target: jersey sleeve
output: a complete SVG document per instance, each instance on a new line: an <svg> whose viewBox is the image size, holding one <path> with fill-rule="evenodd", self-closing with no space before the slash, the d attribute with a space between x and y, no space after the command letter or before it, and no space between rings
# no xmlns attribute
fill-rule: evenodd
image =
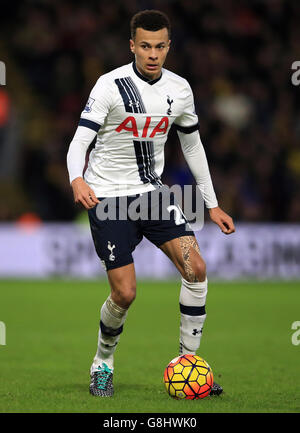
<svg viewBox="0 0 300 433"><path fill-rule="evenodd" d="M184 95L185 103L183 111L180 116L177 117L174 122L174 125L178 131L185 133L191 133L198 130L199 126L198 121L198 117L195 111L194 99L192 90L188 82L186 82L186 86L184 90Z"/></svg>
<svg viewBox="0 0 300 433"><path fill-rule="evenodd" d="M82 177L85 164L86 153L89 146L91 144L99 130L103 124L110 109L112 97L111 96L111 87L103 77L100 77L93 88L91 92L85 107L81 114L78 126L72 141L71 141L67 155L67 166L69 174L70 184L76 177Z"/></svg>
<svg viewBox="0 0 300 433"><path fill-rule="evenodd" d="M100 77L91 92L85 107L81 114L79 122L79 126L82 126L91 129L97 133L101 127L104 123L106 117L110 109L112 98L111 91L112 93L112 87L104 77Z"/></svg>
<svg viewBox="0 0 300 433"><path fill-rule="evenodd" d="M192 133L188 134L177 131L181 145L182 150L186 161L196 181L207 208L214 208L218 206L218 203L214 189L204 148L200 136L199 131L195 131Z"/></svg>

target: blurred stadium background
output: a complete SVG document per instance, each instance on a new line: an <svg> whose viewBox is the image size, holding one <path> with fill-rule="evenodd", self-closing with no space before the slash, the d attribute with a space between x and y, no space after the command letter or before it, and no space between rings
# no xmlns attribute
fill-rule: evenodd
<svg viewBox="0 0 300 433"><path fill-rule="evenodd" d="M86 221L86 213L74 205L66 168L66 154L90 90L99 75L133 60L128 48L130 18L138 10L150 8L161 9L169 15L172 25L172 47L165 66L188 79L193 89L200 123L200 132L207 154L214 184L221 207L232 215L237 225L237 232L231 239L222 237L216 227L212 228L208 223L198 236L212 275L221 277L251 276L296 278L300 276L300 203L299 199L300 171L299 125L300 107L299 88L291 83L291 66L299 54L300 33L299 29L300 5L297 1L271 0L235 1L204 0L200 1L116 1L28 0L23 2L1 1L0 36L0 59L6 65L6 85L0 86L0 224L1 253L0 276L76 274L101 275L102 271L94 254L88 230L83 234L77 223ZM163 179L166 184L194 184L182 155L176 134L172 130L166 148L166 165ZM159 256L158 263L162 260L162 268L157 270L159 277L172 273L173 268ZM141 248L143 258L157 253L143 241ZM147 274L146 268L139 256L137 266Z"/></svg>
<svg viewBox="0 0 300 433"><path fill-rule="evenodd" d="M95 350L100 307L108 292L105 274L95 253L85 211L74 205L66 167L66 154L90 90L99 75L133 60L129 49L129 22L132 15L141 9L160 9L169 15L172 25L172 46L165 67L187 78L193 88L200 128L220 206L234 218L237 233L226 237L209 220L197 235L207 267L210 286L208 307L209 313L200 353L211 364L225 390L224 398L201 401L201 411L229 412L242 411L299 411L299 340L300 212L299 188L300 184L300 87L292 84L292 63L300 59L300 2L281 0L182 0L178 1L118 0L92 0L84 2L68 0L25 0L21 2L1 1L0 26L0 61L6 65L6 85L0 85L0 328L1 412L77 411L128 412L136 411L199 412L198 406L176 402L166 396L162 383L162 373L165 366L178 352L178 293L180 281L172 264L146 240L134 252L138 281L138 296L129 315L116 360L116 398L100 404L88 395L88 369ZM194 184L181 153L176 133L171 131L166 148L165 184Z"/></svg>

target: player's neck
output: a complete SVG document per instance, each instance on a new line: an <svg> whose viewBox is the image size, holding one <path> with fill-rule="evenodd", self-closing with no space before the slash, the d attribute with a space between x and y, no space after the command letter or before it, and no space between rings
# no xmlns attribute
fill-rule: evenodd
<svg viewBox="0 0 300 433"><path fill-rule="evenodd" d="M153 84L154 84L158 81L159 81L162 75L162 71L160 71L160 73L158 77L156 78L151 78L144 75L139 69L137 65L136 64L135 59L133 62L133 67L134 71L138 77L152 85Z"/></svg>

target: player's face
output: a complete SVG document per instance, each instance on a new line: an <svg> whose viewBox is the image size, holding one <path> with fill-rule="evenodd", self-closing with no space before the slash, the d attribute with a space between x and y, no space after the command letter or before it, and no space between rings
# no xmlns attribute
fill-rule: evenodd
<svg viewBox="0 0 300 433"><path fill-rule="evenodd" d="M168 37L168 31L166 27L157 31L148 31L141 28L136 28L136 35L134 40L130 39L130 49L135 54L136 66L140 73L151 80L153 80L159 77L161 73L161 69L165 61L170 45L170 41Z"/></svg>

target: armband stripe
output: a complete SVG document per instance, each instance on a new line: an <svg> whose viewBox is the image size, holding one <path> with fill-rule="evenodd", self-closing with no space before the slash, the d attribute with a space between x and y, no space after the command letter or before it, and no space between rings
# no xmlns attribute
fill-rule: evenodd
<svg viewBox="0 0 300 433"><path fill-rule="evenodd" d="M87 119L81 118L80 118L78 127L79 126L83 126L93 130L94 131L98 133L98 132L101 127L102 126L93 121Z"/></svg>
<svg viewBox="0 0 300 433"><path fill-rule="evenodd" d="M175 129L183 133L189 134L199 129L199 123L196 124L191 126L182 126L174 124Z"/></svg>

